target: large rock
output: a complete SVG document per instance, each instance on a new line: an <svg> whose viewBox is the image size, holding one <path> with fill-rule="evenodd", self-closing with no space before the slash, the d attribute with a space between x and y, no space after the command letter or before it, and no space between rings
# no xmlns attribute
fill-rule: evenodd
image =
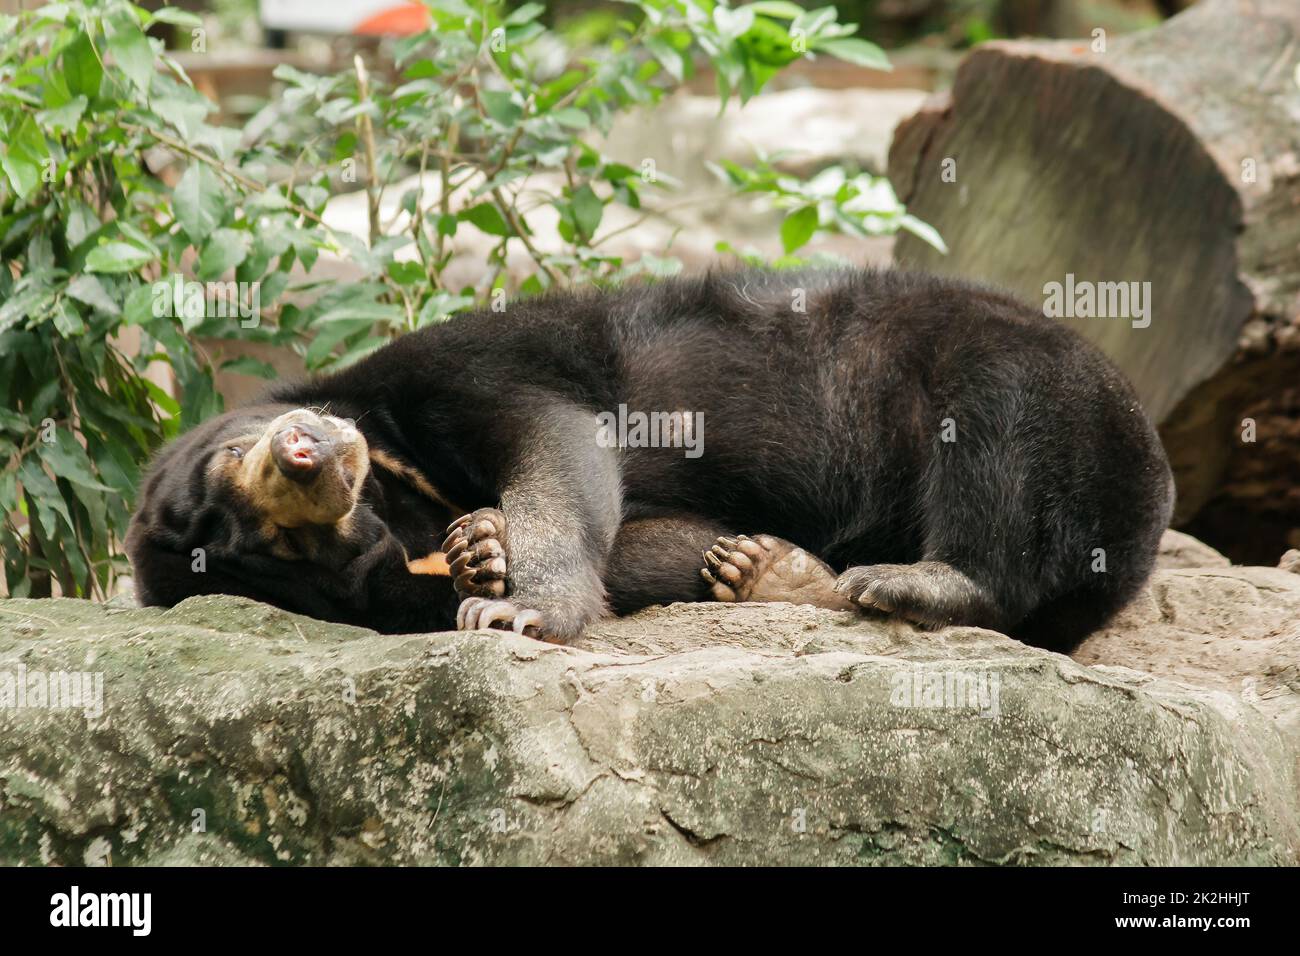
<svg viewBox="0 0 1300 956"><path fill-rule="evenodd" d="M0 707L0 863L603 863L1283 864L1300 857L1297 790L1300 576L1277 569L1209 568L1157 572L1151 591L1127 614L1130 640L1114 628L1088 641L1076 661L970 627L925 634L901 623L788 605L679 605L595 626L580 648L561 648L495 632L391 636L310 620L237 598L194 598L171 610L101 606L70 600L0 602L0 704L10 675L83 670L103 675L103 708ZM1164 669L1142 641L1149 634L1193 651ZM1216 676L1244 644L1270 648Z"/></svg>
<svg viewBox="0 0 1300 956"><path fill-rule="evenodd" d="M1189 534L1170 529L1165 531L1160 542L1156 566L1165 569L1223 567L1230 566L1231 562L1225 555Z"/></svg>

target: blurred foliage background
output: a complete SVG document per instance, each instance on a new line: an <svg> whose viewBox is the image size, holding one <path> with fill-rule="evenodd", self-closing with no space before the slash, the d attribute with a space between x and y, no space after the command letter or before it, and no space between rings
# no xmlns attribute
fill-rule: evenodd
<svg viewBox="0 0 1300 956"><path fill-rule="evenodd" d="M263 28L255 0L132 4L126 0L2 1L0 37L0 537L8 594L109 597L128 568L119 550L143 465L162 442L225 407L217 377L226 372L271 379L280 373L268 355L288 354L311 372L350 363L405 332L553 287L657 278L683 268L669 246L622 253L610 241L642 226L678 183L649 159L633 164L605 154L603 137L622 113L653 109L674 92L712 93L720 110L737 109L786 73L804 84L856 84L892 69L882 46L940 52L1023 31L1062 35L1103 15L1135 28L1169 11L1152 1L871 0L830 5L769 0L739 5L700 0L541 4L425 0L426 28L398 37L294 35ZM943 238L902 208L884 177L849 162L795 173L759 149L751 161L713 163L717 181L739 203L760 198L779 218L775 253L718 242L716 255L782 267L834 258L806 251L813 237L835 234L862 239L906 230L942 250ZM339 228L330 203L352 195L364 210L360 230ZM829 63L847 71L834 80L806 72ZM924 67L925 84L944 73Z"/></svg>

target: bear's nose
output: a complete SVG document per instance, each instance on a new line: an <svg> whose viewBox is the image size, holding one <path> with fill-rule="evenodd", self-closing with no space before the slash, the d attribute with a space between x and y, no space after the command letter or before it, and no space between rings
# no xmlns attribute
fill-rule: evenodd
<svg viewBox="0 0 1300 956"><path fill-rule="evenodd" d="M272 453L277 466L285 476L298 481L306 481L318 474L328 456L328 440L316 429L301 423L293 423L282 428L272 439Z"/></svg>

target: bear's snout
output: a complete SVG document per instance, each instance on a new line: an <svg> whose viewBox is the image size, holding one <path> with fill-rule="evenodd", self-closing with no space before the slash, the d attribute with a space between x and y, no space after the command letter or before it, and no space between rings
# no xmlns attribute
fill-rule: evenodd
<svg viewBox="0 0 1300 956"><path fill-rule="evenodd" d="M321 428L305 423L291 423L277 431L271 441L271 450L274 461L281 474L292 480L303 483L309 482L319 474L324 466L333 456L333 444Z"/></svg>

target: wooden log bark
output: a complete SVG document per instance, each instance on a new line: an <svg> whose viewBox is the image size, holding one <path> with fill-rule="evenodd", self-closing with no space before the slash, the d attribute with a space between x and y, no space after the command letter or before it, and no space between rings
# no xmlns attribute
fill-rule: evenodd
<svg viewBox="0 0 1300 956"><path fill-rule="evenodd" d="M1149 325L1123 318L1062 318L1100 346L1123 367L1161 428L1180 490L1176 522L1184 522L1221 494L1235 457L1259 456L1268 442L1251 441L1242 416L1300 380L1300 4L1296 0L1207 0L1153 30L1103 41L1020 41L992 43L978 48L960 65L951 91L936 96L897 130L890 155L889 176L911 212L937 227L951 250L947 257L908 236L895 249L900 264L986 280L1047 304L1048 283L1149 282ZM1280 540L1300 527L1300 500L1281 518ZM1281 455L1276 467L1295 469L1295 456Z"/></svg>

